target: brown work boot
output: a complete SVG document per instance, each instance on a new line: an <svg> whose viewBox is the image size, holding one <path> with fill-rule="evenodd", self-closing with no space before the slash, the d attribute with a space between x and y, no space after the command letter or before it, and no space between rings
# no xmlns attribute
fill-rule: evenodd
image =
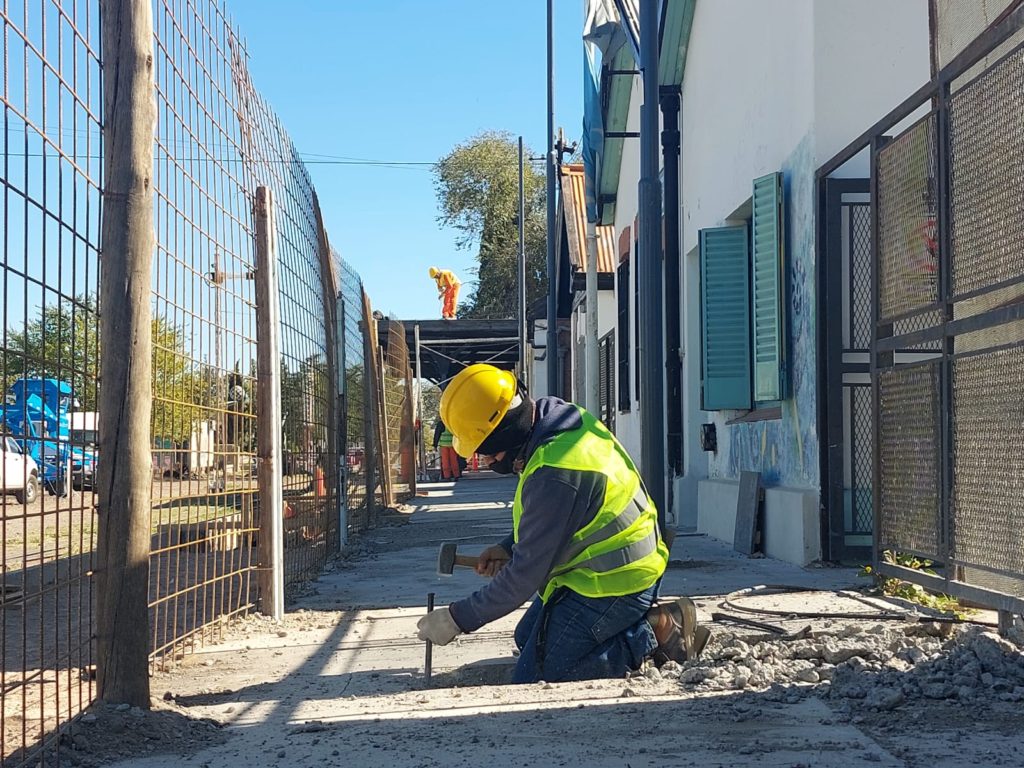
<svg viewBox="0 0 1024 768"><path fill-rule="evenodd" d="M695 604L686 596L670 603L654 606L648 611L647 618L653 628L658 645L653 654L654 663L659 667L670 660L680 663L698 658L710 638L710 630L697 624Z"/></svg>

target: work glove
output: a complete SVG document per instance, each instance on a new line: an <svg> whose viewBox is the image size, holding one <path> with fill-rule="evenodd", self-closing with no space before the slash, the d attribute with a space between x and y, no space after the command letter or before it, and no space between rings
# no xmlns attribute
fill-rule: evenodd
<svg viewBox="0 0 1024 768"><path fill-rule="evenodd" d="M431 611L417 622L418 636L420 640L428 640L437 645L443 646L448 644L458 635L462 633L462 631L452 616L449 609L445 607Z"/></svg>

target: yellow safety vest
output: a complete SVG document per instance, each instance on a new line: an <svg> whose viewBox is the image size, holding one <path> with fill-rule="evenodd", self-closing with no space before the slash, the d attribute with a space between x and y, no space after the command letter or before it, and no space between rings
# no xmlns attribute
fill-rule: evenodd
<svg viewBox="0 0 1024 768"><path fill-rule="evenodd" d="M564 586L584 596L597 598L633 594L651 587L664 573L669 557L668 549L660 537L655 506L642 484L639 474L629 456L609 430L588 412L577 406L583 421L582 427L561 433L535 450L522 472L513 503L514 540L518 541L520 520L522 515L522 488L533 472L544 466L573 470L600 472L607 477L604 502L594 518L573 536L560 554L539 595L545 602L557 588ZM544 510L540 514L561 514L563 510Z"/></svg>

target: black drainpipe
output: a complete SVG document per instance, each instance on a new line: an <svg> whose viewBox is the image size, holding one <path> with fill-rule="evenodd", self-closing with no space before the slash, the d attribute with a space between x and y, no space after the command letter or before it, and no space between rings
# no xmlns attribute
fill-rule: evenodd
<svg viewBox="0 0 1024 768"><path fill-rule="evenodd" d="M680 144L679 116L680 112L680 87L663 85L660 89L660 103L663 125L661 136L664 174L664 265L666 370L667 438L667 462L677 476L683 473L682 395L681 379L682 363L680 349L680 248L679 236L680 216L679 166Z"/></svg>

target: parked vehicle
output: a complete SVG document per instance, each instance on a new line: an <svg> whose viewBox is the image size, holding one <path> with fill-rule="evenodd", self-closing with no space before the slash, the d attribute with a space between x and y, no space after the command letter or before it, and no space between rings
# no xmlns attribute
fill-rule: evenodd
<svg viewBox="0 0 1024 768"><path fill-rule="evenodd" d="M4 431L13 438L24 453L35 461L42 484L50 493L61 496L66 495L70 480L84 486L95 475L96 453L94 448L72 444L70 430L70 416L76 403L70 384L51 378L26 378L15 381L6 394L6 403L0 415Z"/></svg>
<svg viewBox="0 0 1024 768"><path fill-rule="evenodd" d="M40 483L38 466L33 458L24 454L17 441L9 436L0 436L0 488L4 494L14 494L20 504L33 504L39 496Z"/></svg>

